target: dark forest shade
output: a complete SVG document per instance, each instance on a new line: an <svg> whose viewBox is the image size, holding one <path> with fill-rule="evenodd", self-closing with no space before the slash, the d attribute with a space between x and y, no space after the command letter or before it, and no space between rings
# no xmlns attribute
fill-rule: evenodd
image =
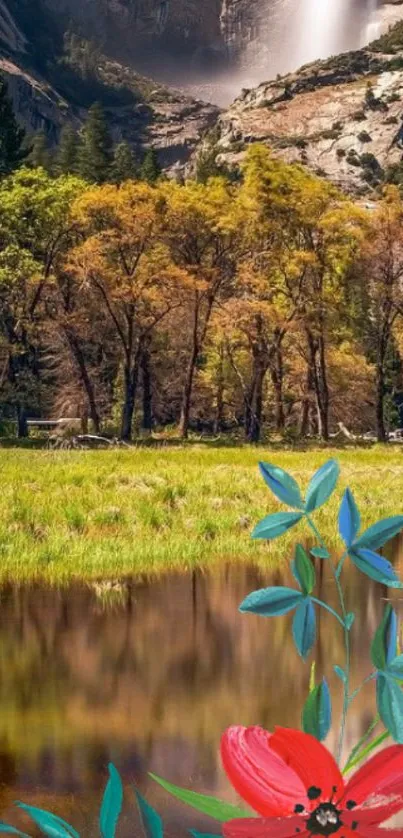
<svg viewBox="0 0 403 838"><path fill-rule="evenodd" d="M18 167L27 154L27 151L22 148L23 141L25 136L25 131L19 127L14 115L12 104L8 95L7 86L3 78L0 76L0 176L8 174Z"/></svg>

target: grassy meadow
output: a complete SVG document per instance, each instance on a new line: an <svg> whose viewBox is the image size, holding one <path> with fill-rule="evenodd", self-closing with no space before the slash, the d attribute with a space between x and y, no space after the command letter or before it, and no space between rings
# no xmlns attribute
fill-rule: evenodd
<svg viewBox="0 0 403 838"><path fill-rule="evenodd" d="M258 459L272 461L293 473L302 486L306 485L312 472L330 456L340 459L342 474L338 492L327 506L316 513L316 523L331 546L337 543L336 522L338 501L346 484L354 490L366 525L381 517L401 511L403 506L403 451L397 447L348 450L276 451L249 447L235 448L208 448L201 445L187 448L134 448L130 450L57 452L45 450L0 449L0 470L2 481L0 500L0 580L24 581L42 579L52 583L66 583L74 579L108 579L130 574L152 574L162 571L206 567L224 561L255 562L263 566L273 565L286 557L294 541L309 539L309 532L301 524L289 534L270 544L251 541L250 531L263 516L282 508L266 487L258 472Z"/></svg>

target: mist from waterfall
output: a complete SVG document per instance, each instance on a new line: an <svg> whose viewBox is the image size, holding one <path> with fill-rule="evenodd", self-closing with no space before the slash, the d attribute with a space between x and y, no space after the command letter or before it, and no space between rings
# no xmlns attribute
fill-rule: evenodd
<svg viewBox="0 0 403 838"><path fill-rule="evenodd" d="M296 68L310 61L328 57L352 49L358 48L377 36L378 32L377 16L378 0L365 0L359 7L355 0L302 0L298 0L298 8L295 20L292 49L292 66Z"/></svg>

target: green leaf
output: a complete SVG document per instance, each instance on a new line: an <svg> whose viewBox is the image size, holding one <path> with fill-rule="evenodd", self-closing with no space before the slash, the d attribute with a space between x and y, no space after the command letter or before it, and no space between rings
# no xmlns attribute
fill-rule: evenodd
<svg viewBox="0 0 403 838"><path fill-rule="evenodd" d="M341 505L339 515L339 530L341 537L347 546L350 546L356 537L360 527L360 514L351 491L347 488L344 494Z"/></svg>
<svg viewBox="0 0 403 838"><path fill-rule="evenodd" d="M108 767L109 771L109 779L104 794L101 806L99 821L100 829L102 838L114 838L119 817L121 812L123 800L123 791L121 779L119 773L111 762Z"/></svg>
<svg viewBox="0 0 403 838"><path fill-rule="evenodd" d="M24 833L17 829L1 821L0 822L0 833L6 833L21 836L21 838L29 838L29 836L25 833Z"/></svg>
<svg viewBox="0 0 403 838"><path fill-rule="evenodd" d="M281 501L289 506L299 509L303 509L304 505L298 485L294 478L278 466L271 464L260 462L259 467L261 473L266 483L277 498Z"/></svg>
<svg viewBox="0 0 403 838"><path fill-rule="evenodd" d="M333 492L336 486L338 479L340 470L337 461L331 459L322 466L314 475L309 484L307 492L305 508L307 513L309 513L320 507L326 502Z"/></svg>
<svg viewBox="0 0 403 838"><path fill-rule="evenodd" d="M403 515L399 515L382 520L369 528L354 542L354 546L367 548L373 550L377 550L394 537L403 529Z"/></svg>
<svg viewBox="0 0 403 838"><path fill-rule="evenodd" d="M19 802L15 804L27 813L32 819L43 833L51 838L79 838L77 831L69 824L57 816L45 810Z"/></svg>
<svg viewBox="0 0 403 838"><path fill-rule="evenodd" d="M299 584L304 595L308 595L312 593L316 583L316 576L313 564L302 545L297 544L295 552L295 557L291 566L294 577Z"/></svg>
<svg viewBox="0 0 403 838"><path fill-rule="evenodd" d="M252 538L259 539L271 540L283 534L298 523L304 515L302 513L286 512L279 512L268 516L259 523L252 532Z"/></svg>
<svg viewBox="0 0 403 838"><path fill-rule="evenodd" d="M316 665L316 661L314 660L311 665L310 677L309 686L309 692L313 691L315 687L315 681Z"/></svg>
<svg viewBox="0 0 403 838"><path fill-rule="evenodd" d="M316 636L316 620L314 607L310 598L305 596L298 605L293 619L292 630L294 640L297 650L301 657L305 660L312 648L314 644Z"/></svg>
<svg viewBox="0 0 403 838"><path fill-rule="evenodd" d="M374 665L378 670L383 670L386 668L387 660L387 640L392 618L393 612L392 606L388 603L385 608L382 619L374 635L371 646L371 658Z"/></svg>
<svg viewBox="0 0 403 838"><path fill-rule="evenodd" d="M239 608L240 612L245 612L252 613L267 617L279 616L285 614L294 609L303 598L302 593L294 589L280 586L258 590L249 594L241 604Z"/></svg>
<svg viewBox="0 0 403 838"><path fill-rule="evenodd" d="M333 668L335 673L340 679L344 684L347 683L347 677L346 673L340 666L336 665L335 664Z"/></svg>
<svg viewBox="0 0 403 838"><path fill-rule="evenodd" d="M376 686L377 702L378 710L382 721L394 740L399 744L403 744L403 692L394 679L390 678L383 673L379 673Z"/></svg>
<svg viewBox="0 0 403 838"><path fill-rule="evenodd" d="M315 548L311 548L310 552L315 558L328 559L330 558L330 554L328 550L326 548L320 547L313 547Z"/></svg>
<svg viewBox="0 0 403 838"><path fill-rule="evenodd" d="M220 836L218 835L214 835L210 833L201 833L194 830L190 830L190 834L195 838L220 838Z"/></svg>
<svg viewBox="0 0 403 838"><path fill-rule="evenodd" d="M147 802L136 789L135 793L144 832L146 838L163 838L163 824L160 816Z"/></svg>
<svg viewBox="0 0 403 838"><path fill-rule="evenodd" d="M353 612L349 612L346 616L344 622L345 625L348 631L350 630L353 624L355 619L355 615Z"/></svg>
<svg viewBox="0 0 403 838"><path fill-rule="evenodd" d="M153 774L149 775L167 791L182 802L220 822L224 822L239 818L249 818L254 815L243 809L212 797L187 790L174 785Z"/></svg>
<svg viewBox="0 0 403 838"><path fill-rule="evenodd" d="M302 727L304 732L310 734L320 741L325 739L330 729L331 723L331 703L329 691L325 677L322 682L311 690L305 703L302 714Z"/></svg>

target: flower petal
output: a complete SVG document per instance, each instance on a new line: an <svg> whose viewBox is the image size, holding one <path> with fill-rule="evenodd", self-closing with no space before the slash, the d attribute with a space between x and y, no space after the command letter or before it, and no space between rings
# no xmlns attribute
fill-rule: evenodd
<svg viewBox="0 0 403 838"><path fill-rule="evenodd" d="M272 750L271 743L274 738L271 734L260 727L245 727L233 726L225 732L221 740L221 755L224 768L234 788L253 809L263 816L279 817L294 814L294 806L299 803L305 806L309 804L303 784L292 768L285 764L280 755Z"/></svg>
<svg viewBox="0 0 403 838"><path fill-rule="evenodd" d="M320 800L328 801L335 795L342 796L344 788L344 782L339 769L331 753L318 741L311 735L295 730L277 727L270 741L270 748L276 752L286 765L290 767L301 780L306 791L312 786L320 790L320 795L314 800L314 804L308 803L310 809L317 806Z"/></svg>
<svg viewBox="0 0 403 838"><path fill-rule="evenodd" d="M356 832L351 832L351 836L363 838L403 838L403 829L386 829L371 825L365 826L358 826Z"/></svg>
<svg viewBox="0 0 403 838"><path fill-rule="evenodd" d="M351 799L359 806L365 803L362 809L367 822L371 817L371 823L381 823L403 808L403 745L393 745L381 751L366 762L353 776L347 784L343 798L340 802L341 807ZM353 810L357 815L358 820L359 808Z"/></svg>
<svg viewBox="0 0 403 838"><path fill-rule="evenodd" d="M298 838L302 838L309 834L307 830L303 830L306 823L300 816L286 818L248 819L233 820L223 825L223 834L224 838L269 838L295 838L298 830Z"/></svg>

